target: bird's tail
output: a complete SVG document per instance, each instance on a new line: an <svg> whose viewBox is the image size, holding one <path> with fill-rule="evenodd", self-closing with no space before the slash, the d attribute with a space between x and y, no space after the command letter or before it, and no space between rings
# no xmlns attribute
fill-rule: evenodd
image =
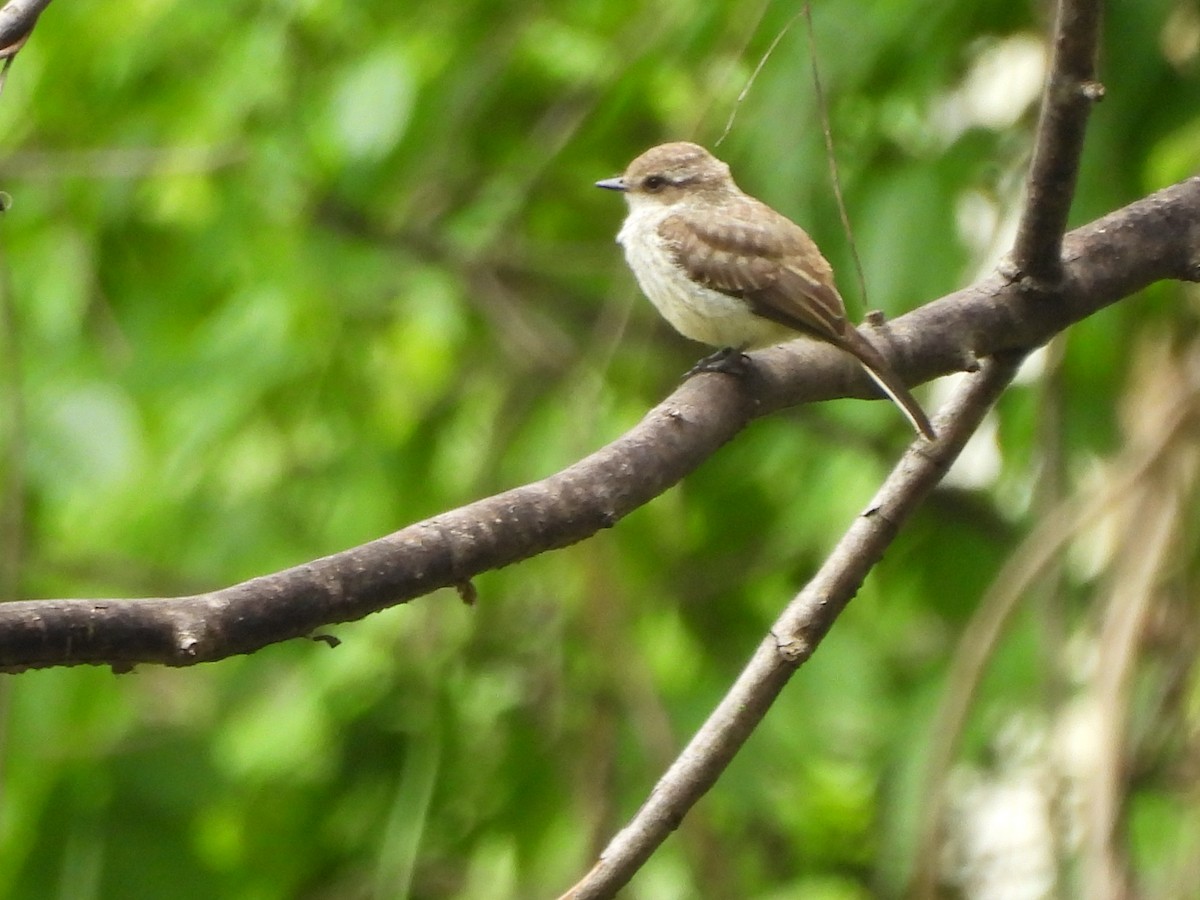
<svg viewBox="0 0 1200 900"><path fill-rule="evenodd" d="M866 372L878 386L901 410L917 432L932 441L936 439L936 434L928 417L903 382L872 343L852 326L847 324L842 343L843 349L856 357Z"/></svg>

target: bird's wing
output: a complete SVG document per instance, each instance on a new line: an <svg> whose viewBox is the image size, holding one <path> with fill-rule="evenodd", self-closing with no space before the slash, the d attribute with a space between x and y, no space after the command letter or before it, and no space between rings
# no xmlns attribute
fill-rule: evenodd
<svg viewBox="0 0 1200 900"><path fill-rule="evenodd" d="M707 211L684 209L666 218L659 226L659 234L674 260L696 283L744 299L755 314L841 346L848 326L843 302L834 285L831 268L807 233L771 208L749 199Z"/></svg>
<svg viewBox="0 0 1200 900"><path fill-rule="evenodd" d="M755 199L745 198L703 212L688 208L669 216L659 225L659 235L676 263L695 281L706 287L744 299L754 314L829 342L856 357L877 384L898 404L918 431L933 440L935 435L928 417L881 353L846 320L846 309L833 282L833 270L804 229Z"/></svg>
<svg viewBox="0 0 1200 900"><path fill-rule="evenodd" d="M757 201L748 198L704 212L685 208L663 220L658 233L675 261L695 281L717 291L743 298L753 313L828 342L856 357L883 392L896 402L919 432L932 440L936 434L923 410L877 348L847 321L844 304L835 287L830 266L806 232L786 218Z"/></svg>

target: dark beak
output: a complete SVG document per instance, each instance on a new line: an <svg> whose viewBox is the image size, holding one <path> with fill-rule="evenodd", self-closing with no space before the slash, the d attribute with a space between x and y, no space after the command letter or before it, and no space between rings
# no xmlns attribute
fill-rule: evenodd
<svg viewBox="0 0 1200 900"><path fill-rule="evenodd" d="M619 176L595 182L595 186L605 189L625 192L627 188L622 177Z"/></svg>

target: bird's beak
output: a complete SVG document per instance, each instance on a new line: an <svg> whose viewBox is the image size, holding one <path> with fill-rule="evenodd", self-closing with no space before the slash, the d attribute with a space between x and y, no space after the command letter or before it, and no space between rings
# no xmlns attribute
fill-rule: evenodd
<svg viewBox="0 0 1200 900"><path fill-rule="evenodd" d="M605 189L624 192L628 189L622 177L619 176L595 182L595 186Z"/></svg>

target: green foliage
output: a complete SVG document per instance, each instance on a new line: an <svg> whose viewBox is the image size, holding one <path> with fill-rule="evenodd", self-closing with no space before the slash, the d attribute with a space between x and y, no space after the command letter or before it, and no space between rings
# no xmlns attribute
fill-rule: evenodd
<svg viewBox="0 0 1200 900"><path fill-rule="evenodd" d="M593 184L660 139L716 140L756 64L795 9L765 2L362 3L59 3L48 9L0 95L0 183L14 204L0 219L5 315L0 321L1 592L5 597L162 596L215 587L331 553L565 466L633 425L701 351L670 332L639 297L612 241L624 210ZM888 405L843 401L758 422L683 484L587 543L482 577L475 609L446 591L332 631L342 646L297 643L186 671L53 670L6 677L1 686L3 801L0 805L0 895L16 898L550 897L573 882L638 804L899 454L908 428ZM1016 386L1001 408L995 474L937 497L922 511L725 777L636 880L631 898L897 896L909 871L933 711L961 628L1033 515L1035 486L1046 470L1043 383ZM866 304L896 314L968 282L1003 249L1037 112L1028 102L988 118L963 88L981 55L1044 32L1038 5L855 2L817 5L816 38L847 202L869 289ZM1193 172L1200 153L1200 57L1165 43L1188 3L1109 3L1102 103L1092 126L1073 220L1082 222ZM828 252L852 306L863 303L829 183L802 21L795 23L761 70L720 150L743 186L804 223ZM1196 297L1170 285L1099 315L1071 333L1061 371L1061 468L1073 478L1122 442L1115 411L1142 334L1194 334ZM1009 633L966 743L977 755L1004 712L1040 704L1045 630L1022 621ZM1193 804L1156 782L1132 807L1134 865L1167 866L1197 847ZM1086 570L1064 589L1070 617L1082 618Z"/></svg>

